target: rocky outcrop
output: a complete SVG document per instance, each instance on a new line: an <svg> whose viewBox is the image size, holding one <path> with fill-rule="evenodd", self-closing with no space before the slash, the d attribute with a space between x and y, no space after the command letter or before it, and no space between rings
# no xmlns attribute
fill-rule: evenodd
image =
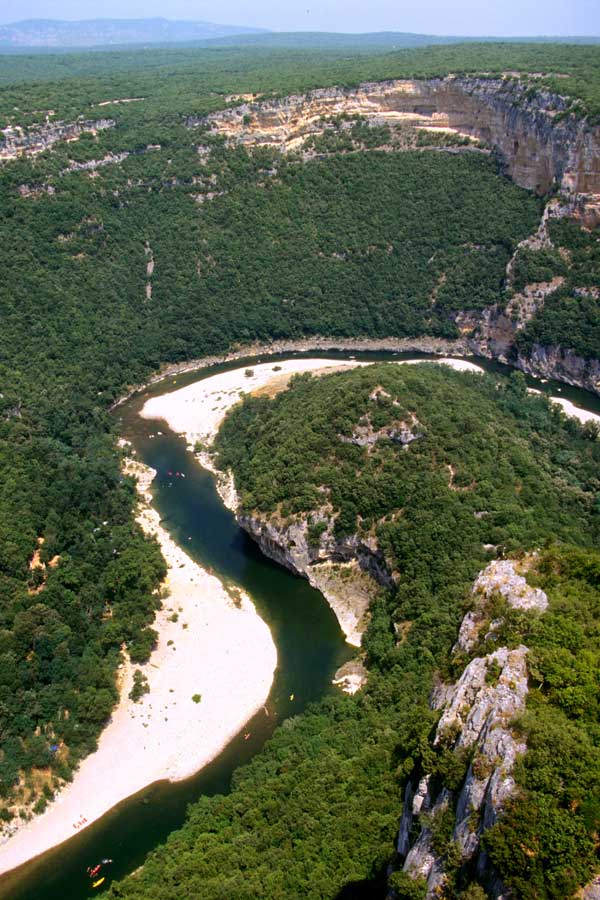
<svg viewBox="0 0 600 900"><path fill-rule="evenodd" d="M463 865L477 856L476 868L480 877L486 875L487 859L479 850L481 833L496 822L506 802L516 792L512 771L517 757L526 750L526 745L514 738L508 723L525 708L527 692L526 647L520 647L512 651L502 648L483 658L476 658L468 665L458 683L448 690L433 745L445 744L456 752L471 751L473 757L461 789L456 793L444 788L436 791L433 778L427 775L421 779L414 793L412 788L406 795L397 851L405 859L403 870L413 877L427 879L429 897L433 898L445 877L444 853L435 843L436 822L449 809L453 810L455 823L452 839L459 851ZM415 819L423 823L418 838L411 846L409 836ZM498 678L496 684L488 684L490 677Z"/></svg>
<svg viewBox="0 0 600 900"><path fill-rule="evenodd" d="M545 346L535 343L525 352L518 350L515 340L524 323L518 316L512 317L507 309L496 304L480 311L457 313L452 317L459 330L461 338L469 353L510 365L534 377L560 381L600 395L600 360L584 358L570 350L555 345Z"/></svg>
<svg viewBox="0 0 600 900"><path fill-rule="evenodd" d="M115 164L119 164L125 160L131 154L127 151L123 151L118 153L111 153L98 160L94 159L82 162L73 162L65 169L60 172L61 177L73 172L82 171L92 171L105 166Z"/></svg>
<svg viewBox="0 0 600 900"><path fill-rule="evenodd" d="M338 435L341 442L367 448L369 452L380 440L387 440L399 445L404 449L408 448L409 444L423 437L424 433L418 430L421 426L415 415L411 413L405 420L397 420L380 429L374 429L368 414L361 418L350 436ZM383 395L390 396L380 388L371 394L371 400ZM395 400L392 405L399 405Z"/></svg>
<svg viewBox="0 0 600 900"><path fill-rule="evenodd" d="M460 312L454 316L454 320L471 353L511 365L534 377L560 381L600 395L600 359L586 358L568 349L553 345L546 346L535 343L525 351L520 350L515 342L517 335L526 322L519 314L512 316L506 308L496 305L471 313ZM537 299L541 305L546 294L542 293Z"/></svg>
<svg viewBox="0 0 600 900"><path fill-rule="evenodd" d="M146 259L146 273L145 296L146 300L152 300L152 279L155 267L155 260L153 250L147 240L144 245L144 251Z"/></svg>
<svg viewBox="0 0 600 900"><path fill-rule="evenodd" d="M361 660L355 659L343 664L335 673L332 683L336 686L340 687L343 692L352 696L368 682L368 672Z"/></svg>
<svg viewBox="0 0 600 900"><path fill-rule="evenodd" d="M56 193L55 187L49 184L23 184L18 187L17 191L19 195L24 198L32 198L36 199L44 195L52 195Z"/></svg>
<svg viewBox="0 0 600 900"><path fill-rule="evenodd" d="M527 85L513 78L466 77L453 76L424 80L398 80L362 84L356 89L330 88L263 102L249 102L199 118L189 118L186 123L189 127L206 126L232 141L250 146L269 145L285 150L298 148L308 136L324 131L323 119L343 115L362 116L372 122L451 130L481 140L494 148L508 175L517 183L542 195L556 185L569 194L600 194L600 129L571 111L571 100L542 89L532 92Z"/></svg>
<svg viewBox="0 0 600 900"><path fill-rule="evenodd" d="M309 523L303 519L291 523L277 522L274 517L268 519L238 512L237 521L256 541L267 556L294 572L307 578L312 585L323 593L336 615L349 643L359 646L367 624L368 608L380 586L394 587L394 579L374 538L354 534L337 539L333 531L334 521L325 513L318 518L324 530L314 542L310 540Z"/></svg>
<svg viewBox="0 0 600 900"><path fill-rule="evenodd" d="M546 204L538 227L533 234L519 242L507 267L507 287L513 288L513 275L515 259L520 250L525 249L536 251L552 248L553 244L549 234L548 228L549 222L575 214L574 201L564 202L557 198L553 198Z"/></svg>
<svg viewBox="0 0 600 900"><path fill-rule="evenodd" d="M488 858L480 846L481 835L501 817L507 802L517 791L513 775L514 763L527 749L524 741L513 732L510 724L525 708L528 691L527 647L522 645L512 649L501 647L486 655L472 658L455 684L439 685L433 692L430 705L441 713L432 746L451 751L468 764L462 786L453 791L441 786L431 774L423 774L416 783L407 784L397 847L405 872L414 878L424 878L427 882L427 898L434 898L446 879L446 856L436 836L436 827L442 817L451 814L453 822L452 843L462 866L470 866L487 886L489 895L496 900L509 897L506 890L493 871ZM535 555L520 561L496 560L480 573L473 587L474 608L463 620L454 652L472 651L485 623L488 637L501 623L486 620L486 603L493 596L500 593L511 607L539 614L546 609L548 601L543 592L528 585L523 575L535 561ZM410 837L420 824L420 830L415 840Z"/></svg>
<svg viewBox="0 0 600 900"><path fill-rule="evenodd" d="M542 590L529 586L523 573L527 572L536 556L530 556L521 561L507 560L496 560L480 573L473 586L472 593L475 600L474 608L466 614L461 624L455 650L471 652L477 642L481 626L485 620L486 610L486 601L496 594L504 598L511 608L542 613L546 610L548 603L547 596ZM493 630L493 622L489 630Z"/></svg>
<svg viewBox="0 0 600 900"><path fill-rule="evenodd" d="M0 160L13 159L21 155L34 155L47 149L59 141L70 141L77 140L83 132L89 132L95 134L99 131L114 127L116 123L111 119L85 120L81 119L74 123L56 122L48 122L25 129L20 127L9 127L1 130L0 147Z"/></svg>
<svg viewBox="0 0 600 900"><path fill-rule="evenodd" d="M595 393L600 395L600 359L587 359L567 350L557 346L544 346L534 343L527 353L518 352L512 363L523 371L534 376L562 381L566 383Z"/></svg>
<svg viewBox="0 0 600 900"><path fill-rule="evenodd" d="M600 900L600 876L596 876L594 880L587 885L583 890L582 896L582 900Z"/></svg>

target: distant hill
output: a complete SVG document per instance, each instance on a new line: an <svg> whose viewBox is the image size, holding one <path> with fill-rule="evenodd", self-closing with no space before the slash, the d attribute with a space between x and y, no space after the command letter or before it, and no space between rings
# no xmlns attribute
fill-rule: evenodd
<svg viewBox="0 0 600 900"><path fill-rule="evenodd" d="M51 48L55 49L135 44L157 44L194 42L237 35L257 35L261 30L242 26L230 26L201 21L172 21L162 18L145 19L94 19L78 21L67 21L48 19L31 19L0 26L0 49L23 48Z"/></svg>
<svg viewBox="0 0 600 900"><path fill-rule="evenodd" d="M261 32L213 39L206 42L209 46L283 48L339 50L345 48L370 52L376 49L386 50L416 48L434 45L446 45L460 43L549 43L572 44L600 44L600 36L543 36L497 37L481 36L473 37L442 35L433 35L398 32L378 32L358 34L322 32Z"/></svg>
<svg viewBox="0 0 600 900"><path fill-rule="evenodd" d="M81 49L120 49L131 45L209 48L232 47L279 49L287 48L338 51L347 49L357 53L367 53L449 44L482 42L599 44L600 37L557 37L537 36L504 38L500 37L473 37L419 34L400 32L378 32L358 34L322 32L270 32L266 30L242 26L230 26L201 21L178 21L161 18L143 19L94 19L78 21L68 21L48 19L31 19L0 26L0 53L45 52L57 52Z"/></svg>

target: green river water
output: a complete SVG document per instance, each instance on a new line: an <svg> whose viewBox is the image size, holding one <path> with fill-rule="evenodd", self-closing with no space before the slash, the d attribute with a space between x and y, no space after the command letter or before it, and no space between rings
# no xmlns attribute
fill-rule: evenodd
<svg viewBox="0 0 600 900"><path fill-rule="evenodd" d="M120 434L134 444L139 459L159 472L153 484L154 503L173 538L199 563L218 576L247 590L271 630L278 651L278 667L267 705L222 752L217 759L192 778L178 783L158 782L118 805L100 820L55 849L0 878L0 898L14 900L77 900L102 894L104 887L92 892L85 868L106 856L114 859L109 881L121 878L142 864L146 855L184 821L188 804L200 797L228 791L233 772L258 752L277 724L331 690L332 673L356 652L346 644L338 622L323 597L303 579L269 561L239 527L216 493L213 477L197 464L181 439L161 425L163 435L150 440L148 434L156 432L156 423L141 419L138 412L149 396L165 393L220 371L268 361L277 362L295 355L246 359L183 376L171 377L127 402L115 411ZM600 414L600 399L588 393L557 384L540 384L529 378L530 385L563 396L584 407ZM424 354L356 354L356 358L372 361L427 358ZM314 352L296 355L347 360L348 353ZM491 371L506 373L507 368L475 358L474 362ZM186 479L168 479L168 470L185 472ZM253 735L244 741L246 731Z"/></svg>

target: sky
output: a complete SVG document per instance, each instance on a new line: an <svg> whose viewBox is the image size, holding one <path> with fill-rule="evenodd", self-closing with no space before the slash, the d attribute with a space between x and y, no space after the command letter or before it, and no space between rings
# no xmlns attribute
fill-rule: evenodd
<svg viewBox="0 0 600 900"><path fill-rule="evenodd" d="M91 18L135 18L162 16L171 19L189 19L266 28L278 31L342 31L346 32L401 31L433 34L507 36L546 35L600 35L600 0L366 0L251 0L222 0L218 3L199 0L102 0L102 4L96 0L0 0L0 24L30 18L78 19Z"/></svg>

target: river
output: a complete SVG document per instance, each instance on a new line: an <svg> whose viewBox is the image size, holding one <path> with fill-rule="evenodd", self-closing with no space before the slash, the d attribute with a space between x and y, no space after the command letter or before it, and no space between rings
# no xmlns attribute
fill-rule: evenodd
<svg viewBox="0 0 600 900"><path fill-rule="evenodd" d="M279 664L267 705L243 730L253 735L247 742L242 731L215 760L194 777L178 783L159 782L122 802L96 823L58 847L0 878L0 899L19 900L78 900L103 893L91 890L86 867L104 857L112 857L111 880L121 878L143 864L145 856L185 820L187 806L201 796L228 792L233 772L258 752L277 724L333 689L331 682L334 671L355 652L346 642L336 619L323 597L304 580L268 560L238 525L217 494L213 477L196 463L181 438L164 428L164 434L151 440L147 437L156 427L138 415L148 397L174 390L172 377L137 395L115 411L119 434L133 444L141 461L161 472L173 470L186 472L186 480L156 477L154 484L154 504L171 535L196 561L223 580L239 585L251 596L259 612L270 628L277 648ZM543 384L528 377L529 386L563 397L592 412L600 413L600 398L555 382ZM295 357L289 353L281 356L255 357L177 377L177 388L225 370ZM437 358L416 354L356 353L352 358L368 361ZM511 371L506 367L473 357L472 361L489 371L504 374ZM314 352L295 355L348 360L348 353Z"/></svg>

